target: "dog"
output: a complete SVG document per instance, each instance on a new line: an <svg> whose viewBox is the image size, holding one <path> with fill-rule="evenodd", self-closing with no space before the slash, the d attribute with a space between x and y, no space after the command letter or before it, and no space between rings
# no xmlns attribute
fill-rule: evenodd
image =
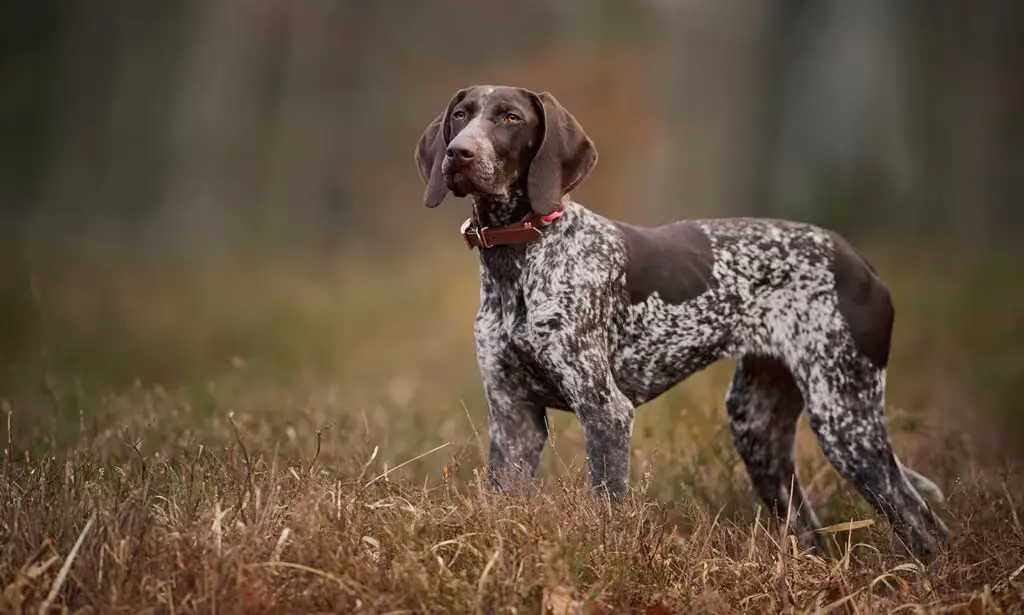
<svg viewBox="0 0 1024 615"><path fill-rule="evenodd" d="M725 403L733 441L759 497L779 519L787 518L809 549L824 550L817 517L805 498L794 468L794 439L799 417L804 412L826 458L892 526L912 554L925 563L934 560L951 535L929 504L942 504L942 492L932 481L902 465L892 450L882 413L894 310L889 291L870 264L839 234L806 223L764 218L690 219L652 228L606 219L569 197L599 160L596 147L578 122L550 93L505 86L475 86L457 91L420 136L415 153L428 207L437 207L449 194L472 199L472 216L461 226L462 239L480 254L481 302L474 326L477 359L489 413L488 475L500 490L518 472L533 477L548 436L546 409L573 411L582 424L592 488L617 502L626 494L634 410L720 358L737 360Z"/></svg>

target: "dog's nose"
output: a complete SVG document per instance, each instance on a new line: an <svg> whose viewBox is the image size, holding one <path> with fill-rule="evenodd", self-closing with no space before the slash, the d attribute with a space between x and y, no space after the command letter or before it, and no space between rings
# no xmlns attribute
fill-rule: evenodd
<svg viewBox="0 0 1024 615"><path fill-rule="evenodd" d="M468 161L474 158L474 151L466 145L460 144L452 144L447 149L447 156L457 161L462 162Z"/></svg>

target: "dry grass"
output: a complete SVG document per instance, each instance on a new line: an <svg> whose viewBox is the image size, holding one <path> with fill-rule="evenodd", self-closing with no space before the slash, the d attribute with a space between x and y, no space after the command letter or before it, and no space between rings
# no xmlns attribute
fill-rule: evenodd
<svg viewBox="0 0 1024 615"><path fill-rule="evenodd" d="M572 415L551 414L552 438L535 492L499 496L482 487L486 452L486 416L472 354L469 324L476 306L475 264L462 253L439 252L426 262L368 273L357 263L299 273L288 269L253 279L210 268L190 281L179 278L41 279L32 308L45 335L22 337L29 352L5 373L0 403L5 435L0 504L0 612L416 612L692 613L703 612L1024 612L1024 537L1018 507L1024 492L1021 475L992 461L1017 451L993 449L982 428L965 430L953 413L971 398L960 382L940 377L959 338L940 325L951 313L932 312L943 289L913 286L928 275L912 269L890 269L902 314L891 376L889 421L900 456L946 489L954 545L933 567L921 568L826 465L804 424L797 439L801 475L824 521L833 525L831 559L798 554L759 508L725 428L722 397L731 366L717 364L640 411L634 433L633 490L627 504L613 508L588 496L581 429ZM1002 342L994 317L980 339ZM974 428L988 422L985 414L973 413Z"/></svg>
<svg viewBox="0 0 1024 615"><path fill-rule="evenodd" d="M587 495L583 469L575 462L542 480L535 493L500 496L481 486L480 456L471 426L460 441L433 447L401 469L397 458L364 443L365 434L305 433L292 444L267 447L270 427L229 416L211 446L189 436L161 442L152 422L140 438L131 427L64 453L39 457L9 447L0 494L0 580L4 612L36 612L50 602L78 612L328 612L351 613L420 612L607 612L689 613L698 612L887 612L901 608L967 608L967 613L1024 608L1024 537L1012 487L994 477L952 483L947 514L958 536L949 553L927 570L908 558L885 524L844 523L872 519L831 476L816 482L813 498L839 501L824 510L833 527L833 560L800 554L759 511L744 484L729 488L720 471L706 469L718 487L709 497L672 499L655 495L702 468L685 464L640 475L627 504L614 508ZM153 418L181 400L151 397ZM732 513L718 510L728 501L739 502ZM733 465L735 460L724 454L718 465Z"/></svg>

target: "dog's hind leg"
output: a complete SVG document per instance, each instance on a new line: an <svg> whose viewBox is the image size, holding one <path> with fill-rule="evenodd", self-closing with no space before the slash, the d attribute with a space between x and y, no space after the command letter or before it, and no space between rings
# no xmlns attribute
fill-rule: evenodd
<svg viewBox="0 0 1024 615"><path fill-rule="evenodd" d="M926 477L905 465L897 457L896 460L902 469L905 476L916 491L932 506L942 506L945 501L944 495L940 488L932 481Z"/></svg>
<svg viewBox="0 0 1024 615"><path fill-rule="evenodd" d="M919 474L903 467L894 454L888 437L883 415L885 370L876 368L861 356L839 353L832 361L805 365L808 419L825 456L843 477L848 480L873 507L888 520L912 554L926 563L934 560L938 553L937 537L944 543L948 542L949 531L927 504L922 494L934 497L942 494L936 486Z"/></svg>
<svg viewBox="0 0 1024 615"><path fill-rule="evenodd" d="M781 520L785 520L788 514L791 528L798 534L804 534L803 547L813 547L823 554L824 545L820 535L807 533L821 527L811 505L806 499L796 474L794 459L794 445L797 426L803 407L803 401L800 391L786 366L774 358L749 355L739 359L726 399L726 407L734 444L746 467L756 492L772 512Z"/></svg>

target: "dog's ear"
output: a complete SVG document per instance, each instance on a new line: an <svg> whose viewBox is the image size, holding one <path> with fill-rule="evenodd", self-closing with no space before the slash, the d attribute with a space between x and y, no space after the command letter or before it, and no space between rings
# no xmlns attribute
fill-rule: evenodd
<svg viewBox="0 0 1024 615"><path fill-rule="evenodd" d="M546 215L557 209L562 197L583 181L597 162L598 154L596 147L575 118L548 92L537 94L530 92L543 124L542 140L530 166L527 188L532 207L535 212Z"/></svg>
<svg viewBox="0 0 1024 615"><path fill-rule="evenodd" d="M441 169L448 145L451 140L451 115L453 107L459 103L470 89L461 89L450 100L445 111L436 117L427 127L418 141L415 156L421 177L427 187L424 196L425 205L432 208L438 206L444 199L448 192Z"/></svg>

